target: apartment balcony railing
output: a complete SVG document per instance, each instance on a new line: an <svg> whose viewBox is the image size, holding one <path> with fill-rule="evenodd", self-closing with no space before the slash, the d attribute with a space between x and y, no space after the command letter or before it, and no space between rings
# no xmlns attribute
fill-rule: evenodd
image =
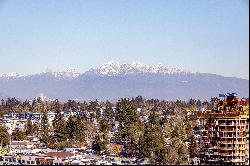
<svg viewBox="0 0 250 166"><path fill-rule="evenodd" d="M224 144L233 144L233 141L219 141L219 143Z"/></svg>
<svg viewBox="0 0 250 166"><path fill-rule="evenodd" d="M248 124L246 123L220 123L217 125L222 126L244 126Z"/></svg>
<svg viewBox="0 0 250 166"><path fill-rule="evenodd" d="M240 163L244 163L246 161L242 159L232 159L231 162L238 163L239 162Z"/></svg>
<svg viewBox="0 0 250 166"><path fill-rule="evenodd" d="M246 150L246 148L244 147L240 147L236 146L238 147L219 147L220 150Z"/></svg>
<svg viewBox="0 0 250 166"><path fill-rule="evenodd" d="M244 132L246 130L240 129L234 129L236 128L228 129L229 128L225 129L221 129L221 128L217 131L224 132Z"/></svg>
<svg viewBox="0 0 250 166"><path fill-rule="evenodd" d="M218 149L223 150L236 150L235 146L234 148L232 147L221 147Z"/></svg>
<svg viewBox="0 0 250 166"><path fill-rule="evenodd" d="M243 153L220 153L221 156L231 156L238 157L239 156L244 157L246 155Z"/></svg>
<svg viewBox="0 0 250 166"><path fill-rule="evenodd" d="M247 137L241 134L239 135L235 136L237 135L220 135L220 138L230 138L234 139L241 138L245 138Z"/></svg>
<svg viewBox="0 0 250 166"><path fill-rule="evenodd" d="M246 148L244 147L239 147L239 150L246 150Z"/></svg>
<svg viewBox="0 0 250 166"><path fill-rule="evenodd" d="M220 153L221 156L233 156L233 153Z"/></svg>
<svg viewBox="0 0 250 166"><path fill-rule="evenodd" d="M246 156L246 154L244 153L233 153L233 156Z"/></svg>
<svg viewBox="0 0 250 166"><path fill-rule="evenodd" d="M216 158L211 158L206 161L211 162L215 162L219 160Z"/></svg>
<svg viewBox="0 0 250 166"><path fill-rule="evenodd" d="M247 144L243 141L228 141L224 140L226 141L219 141L219 143L224 144Z"/></svg>

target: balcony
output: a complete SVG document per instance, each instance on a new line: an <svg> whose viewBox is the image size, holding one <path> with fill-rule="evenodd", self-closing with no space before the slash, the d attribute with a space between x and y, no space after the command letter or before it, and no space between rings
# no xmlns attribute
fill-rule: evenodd
<svg viewBox="0 0 250 166"><path fill-rule="evenodd" d="M246 150L246 148L244 147L239 147L238 151L239 150Z"/></svg>
<svg viewBox="0 0 250 166"><path fill-rule="evenodd" d="M236 147L232 148L234 147L221 147L218 149L223 150L236 150Z"/></svg>
<svg viewBox="0 0 250 166"><path fill-rule="evenodd" d="M247 123L219 123L219 126L243 126L247 125Z"/></svg>
<svg viewBox="0 0 250 166"><path fill-rule="evenodd" d="M206 160L209 162L215 162L219 160L216 158L212 158L210 159Z"/></svg>
<svg viewBox="0 0 250 166"><path fill-rule="evenodd" d="M243 144L243 145L247 143L243 141L234 141L234 144Z"/></svg>
<svg viewBox="0 0 250 166"><path fill-rule="evenodd" d="M246 144L244 141L219 141L219 143L224 144L244 144L242 145Z"/></svg>
<svg viewBox="0 0 250 166"><path fill-rule="evenodd" d="M243 135L242 134L238 135L237 136L235 135L223 135L225 136L222 135L219 137L224 138L235 138L233 139L242 138L247 138Z"/></svg>
<svg viewBox="0 0 250 166"><path fill-rule="evenodd" d="M242 153L233 153L233 156L246 156L246 154Z"/></svg>
<svg viewBox="0 0 250 166"><path fill-rule="evenodd" d="M236 132L238 130L232 129L219 129L219 131L224 132Z"/></svg>
<svg viewBox="0 0 250 166"><path fill-rule="evenodd" d="M220 153L221 156L233 156L233 153Z"/></svg>
<svg viewBox="0 0 250 166"><path fill-rule="evenodd" d="M208 155L206 156L211 155L219 155L219 153L217 152L205 152L205 155Z"/></svg>
<svg viewBox="0 0 250 166"><path fill-rule="evenodd" d="M246 148L244 147L240 147L236 146L234 147L219 147L220 150L246 150Z"/></svg>
<svg viewBox="0 0 250 166"><path fill-rule="evenodd" d="M230 161L235 163L235 162L239 163L237 162L244 163L245 161L246 160L239 159L233 159Z"/></svg>
<svg viewBox="0 0 250 166"><path fill-rule="evenodd" d="M219 141L219 143L224 144L233 144L233 141Z"/></svg>

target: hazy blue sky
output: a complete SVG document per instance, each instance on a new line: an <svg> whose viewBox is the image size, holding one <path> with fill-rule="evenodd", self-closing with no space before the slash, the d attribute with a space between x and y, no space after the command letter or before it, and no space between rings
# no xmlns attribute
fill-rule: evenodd
<svg viewBox="0 0 250 166"><path fill-rule="evenodd" d="M93 67L97 67L106 62L113 60L121 62L131 62L138 61L148 64L156 64L161 63L166 66L181 67L196 71L220 74L226 76L235 76L249 79L249 5L248 0L126 0L18 0L0 1L0 73L13 72L24 74L40 73L48 67L57 70L64 70L70 67L75 67L78 71L83 72Z"/></svg>

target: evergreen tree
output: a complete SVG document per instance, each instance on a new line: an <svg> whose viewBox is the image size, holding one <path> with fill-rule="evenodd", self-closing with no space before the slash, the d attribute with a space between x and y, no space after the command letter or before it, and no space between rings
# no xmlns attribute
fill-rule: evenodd
<svg viewBox="0 0 250 166"><path fill-rule="evenodd" d="M35 122L34 124L33 122L33 132L35 136L36 136L40 135L39 131L40 133L40 126L39 122Z"/></svg>
<svg viewBox="0 0 250 166"><path fill-rule="evenodd" d="M109 123L109 122L108 118L104 117L102 117L99 122L100 128L100 132L105 133L103 132L108 132L110 130L111 126Z"/></svg>
<svg viewBox="0 0 250 166"><path fill-rule="evenodd" d="M134 102L126 99L122 99L121 102L119 102L117 106L118 106L116 113L117 117L117 119L120 123L118 130L118 133L115 135L117 143L119 143L123 142L124 146L125 153L130 157L134 157L138 148L137 148L139 141L139 136L141 132L143 125L140 121L139 116L136 111L136 107Z"/></svg>
<svg viewBox="0 0 250 166"><path fill-rule="evenodd" d="M0 145L4 146L3 147L7 145L9 145L10 137L8 132L6 128L7 127L1 126L0 127Z"/></svg>
<svg viewBox="0 0 250 166"><path fill-rule="evenodd" d="M188 149L185 143L184 143L178 138L174 138L170 141L172 141L172 147L177 153L177 164L187 164L188 159L187 155L188 157Z"/></svg>
<svg viewBox="0 0 250 166"><path fill-rule="evenodd" d="M147 124L146 124L144 132L141 138L140 137L140 142L139 151L142 157L145 157L150 158L151 162L154 164L156 164L156 162L165 163L166 159L166 152L167 154L166 148L164 142L164 137L162 131L161 133L161 128L159 122L159 117L156 113L156 111L157 110L153 109L150 111L149 120Z"/></svg>
<svg viewBox="0 0 250 166"><path fill-rule="evenodd" d="M105 133L101 133L101 151L102 151L106 154L108 154L108 151L107 146L109 142L108 132L103 132Z"/></svg>
<svg viewBox="0 0 250 166"><path fill-rule="evenodd" d="M178 155L178 154L175 148L171 147L169 147L167 148L167 152L166 163L169 165L177 165L179 156Z"/></svg>
<svg viewBox="0 0 250 166"><path fill-rule="evenodd" d="M15 128L12 133L12 136L13 140L18 141L23 141L25 138L25 132L21 131L19 128Z"/></svg>
<svg viewBox="0 0 250 166"><path fill-rule="evenodd" d="M30 135L34 133L34 129L32 128L34 128L32 123L31 118L29 118L26 123L25 128L25 132L26 136Z"/></svg>
<svg viewBox="0 0 250 166"><path fill-rule="evenodd" d="M42 113L41 124L41 133L42 139L46 144L48 141L48 136L49 128L48 119L47 112L43 111Z"/></svg>
<svg viewBox="0 0 250 166"><path fill-rule="evenodd" d="M99 155L101 153L102 147L102 142L99 136L100 135L97 135L92 143L92 149Z"/></svg>
<svg viewBox="0 0 250 166"><path fill-rule="evenodd" d="M85 130L86 122L83 117L78 116L76 122L76 141L78 141L81 145L86 142Z"/></svg>
<svg viewBox="0 0 250 166"><path fill-rule="evenodd" d="M76 135L77 125L75 118L72 116L70 116L67 121L66 127L67 139L68 137L71 141L72 140L74 139Z"/></svg>
<svg viewBox="0 0 250 166"><path fill-rule="evenodd" d="M63 116L60 111L57 111L54 119L52 123L53 124L54 134L56 138L57 142L65 141L66 139L66 123Z"/></svg>
<svg viewBox="0 0 250 166"><path fill-rule="evenodd" d="M106 107L105 114L104 112L104 117L106 117L108 119L112 119L114 116L115 115L113 110L112 107L108 104Z"/></svg>

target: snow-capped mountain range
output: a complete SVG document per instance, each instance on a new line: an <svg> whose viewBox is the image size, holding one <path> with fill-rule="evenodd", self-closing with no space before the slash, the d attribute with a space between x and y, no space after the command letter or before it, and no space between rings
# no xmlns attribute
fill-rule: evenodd
<svg viewBox="0 0 250 166"><path fill-rule="evenodd" d="M249 97L249 80L232 77L226 77L214 74L193 72L179 68L172 68L161 65L146 65L142 63L121 63L112 61L102 65L98 68L91 69L83 73L79 73L73 68L60 72L47 69L44 73L23 76L16 73L0 74L0 98L15 97L26 100L27 99L32 99L39 94L44 93L49 99L55 99L66 100L70 99L83 100L116 100L122 97L135 97L140 95L146 98L151 98L175 100L177 99L186 100L191 98L200 99L209 99L212 97L216 97L221 93L236 92L243 97Z"/></svg>
<svg viewBox="0 0 250 166"><path fill-rule="evenodd" d="M179 68L174 68L166 67L160 64L158 65L152 65L152 66L144 64L140 62L135 62L130 64L128 63L121 63L113 61L111 61L109 62L104 64L99 68L95 69L91 69L85 73L100 74L100 75L115 76L119 75L136 74L168 74L187 73L191 73L191 71Z"/></svg>
<svg viewBox="0 0 250 166"><path fill-rule="evenodd" d="M92 74L106 76L116 76L120 75L137 74L174 74L183 73L181 74L194 73L189 70L188 70L181 68L176 68L172 67L172 68L164 66L160 64L156 65L147 65L140 62L128 63L120 63L115 61L110 61L110 62L103 64L101 67L97 68L93 68L89 70L82 74ZM81 74L82 73L77 72L75 68L70 68L65 71L54 71L50 69L46 69L45 72L39 74L48 74L61 78L74 78L80 76ZM0 74L0 77L20 77L23 76L17 73L7 73L5 74Z"/></svg>

